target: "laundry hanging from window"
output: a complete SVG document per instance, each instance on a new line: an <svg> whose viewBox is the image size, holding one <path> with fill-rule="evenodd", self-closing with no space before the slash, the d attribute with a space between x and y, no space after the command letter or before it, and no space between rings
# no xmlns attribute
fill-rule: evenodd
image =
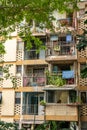
<svg viewBox="0 0 87 130"><path fill-rule="evenodd" d="M74 78L74 71L72 70L68 71L62 71L62 78L67 79Z"/></svg>

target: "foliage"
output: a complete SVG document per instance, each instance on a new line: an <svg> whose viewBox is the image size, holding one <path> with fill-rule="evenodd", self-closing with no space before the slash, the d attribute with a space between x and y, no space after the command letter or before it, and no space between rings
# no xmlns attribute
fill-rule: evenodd
<svg viewBox="0 0 87 130"><path fill-rule="evenodd" d="M0 122L0 130L18 130L17 125L13 123L8 123L1 121Z"/></svg>
<svg viewBox="0 0 87 130"><path fill-rule="evenodd" d="M57 130L57 125L55 121L48 121L48 122L38 125L38 127L34 130Z"/></svg>
<svg viewBox="0 0 87 130"><path fill-rule="evenodd" d="M7 79L6 80L10 79L13 85L13 88L16 88L17 87L16 78L17 77L13 76L13 74L9 72L9 70L12 65L12 64L9 65L8 64L4 65L4 66L0 68L0 72L4 73L3 74L2 78L1 76L0 79L1 80Z"/></svg>
<svg viewBox="0 0 87 130"><path fill-rule="evenodd" d="M54 0L56 1L50 0L31 0L1 0L0 3L0 37L3 37L4 40L8 39L6 38L11 38L11 33L15 31L15 29L16 29L20 37L22 37L23 41L27 41L28 48L32 47L31 46L31 42L30 41L31 39L36 40L31 34L32 26L34 31L34 29L35 29L33 25L34 21L36 26L38 25L40 28L41 29L45 27L45 28L52 29L52 20L56 19L53 16L53 12L56 10L60 12L64 12L64 11L68 12L72 12L73 10L77 9L77 5L75 0ZM40 44L42 43L37 42ZM42 46L38 47L39 48ZM4 49L3 52L5 51Z"/></svg>
<svg viewBox="0 0 87 130"><path fill-rule="evenodd" d="M83 35L77 35L77 36L79 40L79 44L78 42L77 47L78 51L81 51L83 49L84 50L87 45L87 41L86 34L87 32L84 31Z"/></svg>
<svg viewBox="0 0 87 130"><path fill-rule="evenodd" d="M9 123L2 121L0 121L0 130L18 130L18 124L14 123ZM19 129L22 130L26 130L24 129Z"/></svg>
<svg viewBox="0 0 87 130"><path fill-rule="evenodd" d="M87 48L87 29L84 29L83 27L83 34L81 35L77 35L78 41L77 47L78 51L81 51L83 49L84 50L86 46ZM87 18L84 22L84 25L87 24ZM84 13L87 14L87 12Z"/></svg>
<svg viewBox="0 0 87 130"><path fill-rule="evenodd" d="M0 43L0 54L5 54L5 48L3 44L4 43Z"/></svg>
<svg viewBox="0 0 87 130"><path fill-rule="evenodd" d="M81 71L81 77L83 78L87 78L87 64Z"/></svg>
<svg viewBox="0 0 87 130"><path fill-rule="evenodd" d="M46 104L47 103L43 100L41 100L40 103L40 105L45 106Z"/></svg>
<svg viewBox="0 0 87 130"><path fill-rule="evenodd" d="M66 82L63 78L62 80L62 77L57 75L58 74L54 75L53 75L48 72L46 72L47 78L47 84L50 85L55 85L57 87L62 86L67 83Z"/></svg>

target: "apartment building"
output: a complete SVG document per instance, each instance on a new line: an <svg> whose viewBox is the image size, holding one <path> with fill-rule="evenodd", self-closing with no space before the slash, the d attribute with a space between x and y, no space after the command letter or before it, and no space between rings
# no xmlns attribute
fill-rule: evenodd
<svg viewBox="0 0 87 130"><path fill-rule="evenodd" d="M38 53L36 53L36 48L34 43L32 40L32 47L29 52L26 49L26 44L18 37L16 32L12 34L12 38L7 40L4 44L6 50L6 54L0 56L0 68L11 65L9 68L9 72L15 79L16 86L15 88L11 78L5 79L0 81L0 120L8 122L15 122L19 124L19 128L24 128L28 130L34 129L36 127L40 124L44 123L46 121L56 121L57 123L62 122L66 124L66 128L68 129L70 128L78 130L87 130L86 122L87 124L87 108L86 104L87 90L87 78L82 79L80 75L80 71L87 61L87 47L85 50L77 51L76 46L77 42L76 35L76 31L81 32L84 27L84 21L87 17L83 14L86 10L87 2L82 2L77 4L81 9L76 13L70 14L64 13L66 14L59 14L55 12L56 21L52 22L55 27L55 32L53 33L46 29L41 29L37 27L32 31L32 35L38 37L46 47L46 50L42 50ZM79 99L82 99L85 95L85 100L82 105ZM46 103L45 107L40 103L43 99ZM0 76L3 77L6 75L0 71Z"/></svg>

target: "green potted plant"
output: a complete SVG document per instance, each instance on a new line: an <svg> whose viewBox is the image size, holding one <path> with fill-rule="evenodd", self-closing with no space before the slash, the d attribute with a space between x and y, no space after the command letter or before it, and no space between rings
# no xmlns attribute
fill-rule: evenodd
<svg viewBox="0 0 87 130"><path fill-rule="evenodd" d="M46 102L43 100L41 100L40 103L41 104L39 105L46 106Z"/></svg>

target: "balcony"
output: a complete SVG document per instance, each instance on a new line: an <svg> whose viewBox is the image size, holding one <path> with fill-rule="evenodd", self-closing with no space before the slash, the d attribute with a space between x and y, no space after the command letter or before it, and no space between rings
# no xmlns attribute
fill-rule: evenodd
<svg viewBox="0 0 87 130"><path fill-rule="evenodd" d="M67 71L66 69L66 71L58 72L49 74L48 72L47 77L46 85L50 86L51 85L55 87L66 87L66 89L68 85L68 87L71 86L76 86L76 76L74 71L72 70L73 71L69 70Z"/></svg>
<svg viewBox="0 0 87 130"><path fill-rule="evenodd" d="M49 46L47 47L46 56L46 61L50 62L48 61L53 61L62 60L60 61L65 60L77 60L77 57L75 48L75 44L73 43L61 43L63 44L59 43L57 45L53 46Z"/></svg>
<svg viewBox="0 0 87 130"><path fill-rule="evenodd" d="M23 77L23 85L24 87L31 86L44 86L46 83L46 77L42 76L30 76L32 77L28 76L30 77Z"/></svg>
<svg viewBox="0 0 87 130"><path fill-rule="evenodd" d="M58 22L62 28L64 26L69 27L73 27L73 22L72 18L68 18L64 19L59 19Z"/></svg>
<svg viewBox="0 0 87 130"><path fill-rule="evenodd" d="M56 104L58 103L50 104L52 103L46 105L46 120L50 120L63 121L78 121L78 110L77 106L69 106L66 104Z"/></svg>
<svg viewBox="0 0 87 130"><path fill-rule="evenodd" d="M40 50L40 52L38 54L37 51L35 49L34 50L26 51L25 49L24 54L24 60L28 60L41 59L45 59L45 50Z"/></svg>
<svg viewBox="0 0 87 130"><path fill-rule="evenodd" d="M38 104L26 104L22 106L22 114L25 115L44 115L44 107Z"/></svg>

